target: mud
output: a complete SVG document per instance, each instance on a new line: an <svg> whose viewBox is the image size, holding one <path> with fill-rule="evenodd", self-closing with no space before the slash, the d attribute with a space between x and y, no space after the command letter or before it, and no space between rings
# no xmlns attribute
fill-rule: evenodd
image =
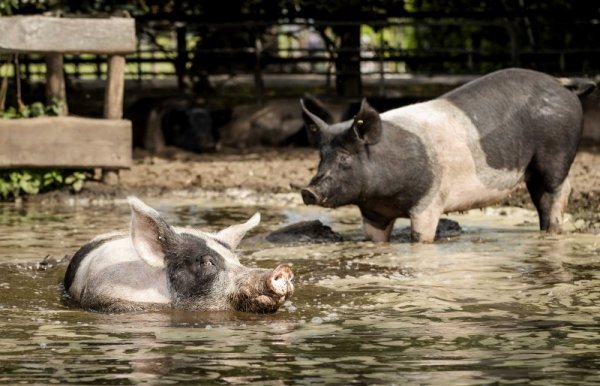
<svg viewBox="0 0 600 386"><path fill-rule="evenodd" d="M251 199L263 203L267 200L276 200L283 204L287 201L296 204L301 203L298 192L300 187L304 186L314 174L318 164L318 153L314 148L262 148L246 150L223 149L216 153L208 154L197 154L173 148L166 148L158 154L152 154L142 151L134 151L134 163L130 169L120 171L119 185L109 185L96 181L87 181L82 191L76 194L65 189L27 198L28 200L62 204L99 204L124 199L126 195L132 194L149 197L157 197L173 195L194 196L215 196L237 200ZM572 214L576 231L600 233L600 167L600 148L587 147L579 151L571 169L570 178L573 189L567 211ZM523 186L501 204L527 208L533 208L527 192Z"/></svg>

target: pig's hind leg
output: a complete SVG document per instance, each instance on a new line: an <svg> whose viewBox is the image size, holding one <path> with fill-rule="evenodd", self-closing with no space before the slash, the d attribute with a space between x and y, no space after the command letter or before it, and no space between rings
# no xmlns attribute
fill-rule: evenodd
<svg viewBox="0 0 600 386"><path fill-rule="evenodd" d="M430 243L434 241L438 224L442 211L437 207L430 207L419 213L410 215L411 225L411 239L413 242Z"/></svg>
<svg viewBox="0 0 600 386"><path fill-rule="evenodd" d="M529 175L526 182L527 188L539 215L540 230L552 233L561 233L563 215L566 209L571 189L567 176L569 168L556 168L551 171L535 167L529 170Z"/></svg>

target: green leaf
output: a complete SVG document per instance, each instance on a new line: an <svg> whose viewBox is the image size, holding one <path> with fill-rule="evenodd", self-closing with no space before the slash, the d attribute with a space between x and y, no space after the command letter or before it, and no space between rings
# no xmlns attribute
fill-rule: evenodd
<svg viewBox="0 0 600 386"><path fill-rule="evenodd" d="M75 192L80 192L84 185L84 180L76 180L72 185L72 187Z"/></svg>
<svg viewBox="0 0 600 386"><path fill-rule="evenodd" d="M33 102L29 107L29 116L32 117L36 117L45 116L46 114L44 105L40 102Z"/></svg>

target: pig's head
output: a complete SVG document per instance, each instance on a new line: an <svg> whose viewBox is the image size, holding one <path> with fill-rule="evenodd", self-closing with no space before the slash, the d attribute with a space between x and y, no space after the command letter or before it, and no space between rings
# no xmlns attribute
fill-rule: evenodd
<svg viewBox="0 0 600 386"><path fill-rule="evenodd" d="M207 233L192 229L172 227L161 217L159 213L132 196L129 200L132 212L130 233L134 247L139 256L145 263L163 270L166 277L172 302L175 307L193 310L233 310L263 313L275 312L293 292L293 273L287 265L281 265L272 270L244 267L233 252L248 230L258 225L261 216L257 213L245 223L231 226L217 233Z"/></svg>
<svg viewBox="0 0 600 386"><path fill-rule="evenodd" d="M369 184L369 180L373 173L368 172L371 164L369 159L373 148L380 140L382 129L382 124L379 114L363 99L360 110L352 120L330 125L308 110L301 99L301 103L306 127L310 136L319 144L320 160L317 173L312 179L309 185L301 191L304 203L308 205L319 205L327 207L337 207L342 205L359 203L364 197Z"/></svg>

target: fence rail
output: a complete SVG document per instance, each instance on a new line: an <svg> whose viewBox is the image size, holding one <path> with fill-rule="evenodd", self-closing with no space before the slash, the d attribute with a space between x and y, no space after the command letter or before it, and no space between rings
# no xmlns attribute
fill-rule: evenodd
<svg viewBox="0 0 600 386"><path fill-rule="evenodd" d="M423 19L390 22L342 23L348 25L361 25L361 47L338 47L335 51L329 50L323 40L315 39L315 27L323 26L318 21L268 26L263 23L199 23L190 19L178 24L145 19L137 20L138 42L137 50L127 56L125 75L127 79L174 78L184 69L188 76L196 77L205 72L211 75L230 75L309 74L322 75L324 80L344 73L335 67L335 55L343 53L354 54L360 65L360 74L382 77L397 74L477 74L508 66L524 66L562 75L595 75L600 73L600 46L583 42L580 47L574 44L553 47L535 46L535 30L516 32L517 27L503 19L482 20L470 19ZM64 61L66 76L78 79L105 79L107 70L106 57L92 54L80 55L65 55ZM248 39L245 45L207 47L196 44L204 38L198 33L209 30L213 34L244 30L252 32L260 29L263 33L256 39ZM20 71L23 77L30 80L45 79L44 56L37 54L21 54ZM600 24L578 19L570 23L560 21L545 25L544 29L568 30L575 27L600 36ZM438 39L438 44L430 46L410 46L422 36L440 35L440 29L450 29L447 34L454 34L454 41ZM480 35L493 37L495 44L487 47L472 40L475 28ZM0 68L0 75L13 76L12 64L2 64ZM463 34L464 40L455 39Z"/></svg>

